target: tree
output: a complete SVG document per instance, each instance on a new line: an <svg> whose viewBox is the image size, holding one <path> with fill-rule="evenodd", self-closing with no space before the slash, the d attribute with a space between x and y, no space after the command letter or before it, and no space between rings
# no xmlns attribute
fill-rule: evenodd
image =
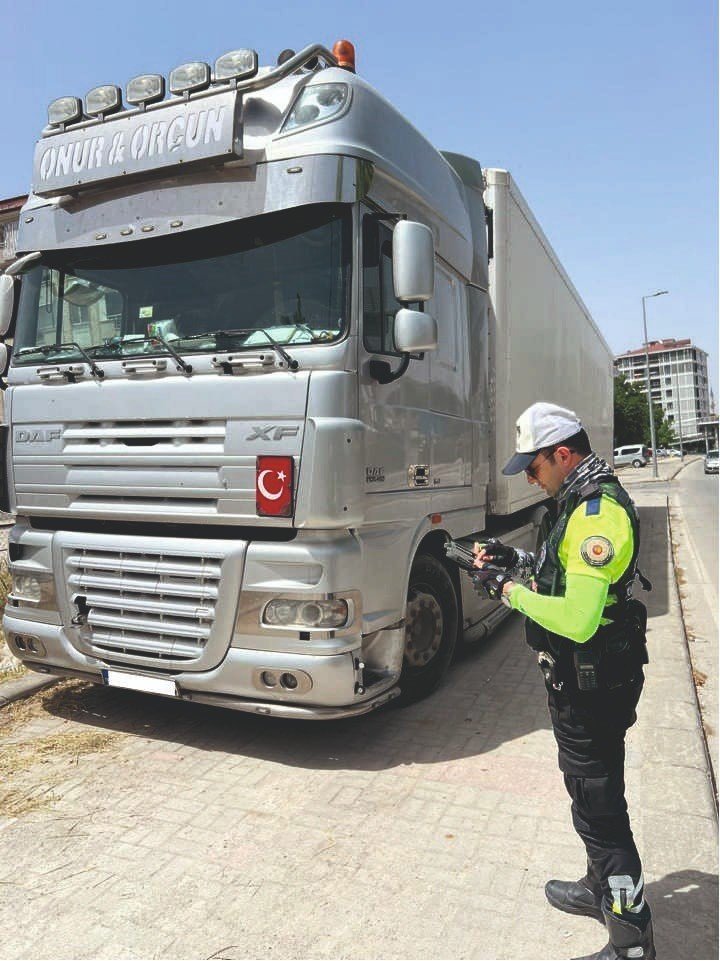
<svg viewBox="0 0 720 961"><path fill-rule="evenodd" d="M614 381L614 447L641 442L650 447L651 440L648 414L647 395L639 385L629 382L626 376L621 374ZM653 415L655 424L656 444L660 447L672 445L674 433L659 404L653 404Z"/></svg>

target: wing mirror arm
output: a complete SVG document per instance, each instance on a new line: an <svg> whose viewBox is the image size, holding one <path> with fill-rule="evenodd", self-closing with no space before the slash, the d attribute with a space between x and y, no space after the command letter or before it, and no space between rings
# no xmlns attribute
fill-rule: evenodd
<svg viewBox="0 0 720 961"><path fill-rule="evenodd" d="M401 363L397 369L393 371L390 364L386 361L374 359L369 362L369 371L371 376L380 384L388 384L400 378L407 371L411 357L410 353L406 352L401 355Z"/></svg>

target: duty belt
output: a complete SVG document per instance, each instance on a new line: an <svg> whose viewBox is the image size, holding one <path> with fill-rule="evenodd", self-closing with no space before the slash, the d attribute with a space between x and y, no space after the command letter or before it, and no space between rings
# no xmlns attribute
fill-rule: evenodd
<svg viewBox="0 0 720 961"><path fill-rule="evenodd" d="M538 662L547 686L551 686L556 692L561 690L564 682L559 677L556 659L548 651L538 651Z"/></svg>

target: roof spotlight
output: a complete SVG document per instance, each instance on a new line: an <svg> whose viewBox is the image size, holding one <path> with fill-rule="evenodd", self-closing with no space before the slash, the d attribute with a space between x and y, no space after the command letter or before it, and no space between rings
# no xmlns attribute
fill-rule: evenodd
<svg viewBox="0 0 720 961"><path fill-rule="evenodd" d="M82 103L80 98L72 96L63 96L51 102L48 107L48 125L62 127L68 123L72 123L82 118Z"/></svg>
<svg viewBox="0 0 720 961"><path fill-rule="evenodd" d="M109 114L119 111L122 107L122 95L120 87L113 85L101 85L90 90L85 97L85 111L88 116L92 116L103 117Z"/></svg>
<svg viewBox="0 0 720 961"><path fill-rule="evenodd" d="M251 49L238 49L227 53L216 59L213 78L217 81L227 81L248 79L256 75L258 71L258 55L256 51Z"/></svg>
<svg viewBox="0 0 720 961"><path fill-rule="evenodd" d="M125 98L128 103L135 105L142 106L162 100L165 94L165 78L160 75L140 75L128 81L125 91Z"/></svg>
<svg viewBox="0 0 720 961"><path fill-rule="evenodd" d="M171 92L177 95L189 93L207 88L210 83L210 66L204 62L197 61L183 64L173 69L169 76L169 87Z"/></svg>

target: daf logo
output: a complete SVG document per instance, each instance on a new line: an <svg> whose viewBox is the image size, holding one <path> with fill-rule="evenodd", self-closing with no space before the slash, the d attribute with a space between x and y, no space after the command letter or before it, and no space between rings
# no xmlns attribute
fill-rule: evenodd
<svg viewBox="0 0 720 961"><path fill-rule="evenodd" d="M15 443L48 443L60 439L62 435L62 431L58 428L43 430L44 429L35 430L15 430Z"/></svg>
<svg viewBox="0 0 720 961"><path fill-rule="evenodd" d="M251 440L278 441L285 437L296 437L299 431L299 426L290 427L286 427L274 425L270 425L265 427L253 427L253 433L247 436L246 440L253 441Z"/></svg>

